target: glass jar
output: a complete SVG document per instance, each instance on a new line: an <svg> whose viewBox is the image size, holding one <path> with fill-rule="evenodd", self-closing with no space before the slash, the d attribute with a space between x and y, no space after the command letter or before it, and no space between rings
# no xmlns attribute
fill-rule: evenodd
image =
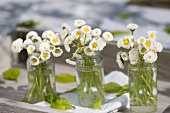
<svg viewBox="0 0 170 113"><path fill-rule="evenodd" d="M133 65L129 64L128 68L129 84L130 102L130 107L133 112L138 113L154 113L157 109L157 68L155 63L150 64L143 61L139 61L136 65Z"/></svg>
<svg viewBox="0 0 170 113"><path fill-rule="evenodd" d="M28 94L28 102L31 103L36 103L40 101L42 101L46 99L46 97L49 97L51 93L56 92L55 75L55 64L52 58L35 66L31 65L28 59L27 62L27 66L28 78L29 86L29 90L27 96Z"/></svg>
<svg viewBox="0 0 170 113"><path fill-rule="evenodd" d="M80 105L86 107L92 107L95 102L99 99L102 99L104 101L105 92L104 91L104 75L103 66L103 62L102 58L100 54L98 54L94 56L89 56L83 55L83 56L76 59L76 76L78 91L78 100Z"/></svg>

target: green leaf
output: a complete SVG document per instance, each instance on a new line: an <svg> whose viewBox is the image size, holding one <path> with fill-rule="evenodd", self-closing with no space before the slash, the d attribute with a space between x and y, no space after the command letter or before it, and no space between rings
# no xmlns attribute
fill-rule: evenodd
<svg viewBox="0 0 170 113"><path fill-rule="evenodd" d="M119 91L117 95L118 96L120 96L125 93L129 92L129 85L128 84L123 86L122 86Z"/></svg>
<svg viewBox="0 0 170 113"><path fill-rule="evenodd" d="M61 98L57 98L56 101L52 102L51 103L51 108L53 108L63 110L69 109L73 109L76 107L72 106L72 105L69 101L64 98L60 97Z"/></svg>
<svg viewBox="0 0 170 113"><path fill-rule="evenodd" d="M114 82L110 82L110 83L104 85L104 88L105 92L110 93L114 93L119 92L119 91L121 87L120 85Z"/></svg>
<svg viewBox="0 0 170 113"><path fill-rule="evenodd" d="M167 27L163 30L167 33L170 34L170 27L166 26Z"/></svg>
<svg viewBox="0 0 170 113"><path fill-rule="evenodd" d="M57 82L65 83L76 82L76 77L71 75L71 74L64 73L59 75L56 75L55 79L56 81Z"/></svg>
<svg viewBox="0 0 170 113"><path fill-rule="evenodd" d="M131 13L120 13L116 15L118 17L122 19L126 19L134 17L135 16Z"/></svg>
<svg viewBox="0 0 170 113"><path fill-rule="evenodd" d="M93 104L92 108L95 109L101 109L102 101L103 101L102 98L100 98Z"/></svg>
<svg viewBox="0 0 170 113"><path fill-rule="evenodd" d="M127 31L113 31L112 34L114 37L123 35L127 35L131 32Z"/></svg>
<svg viewBox="0 0 170 113"><path fill-rule="evenodd" d="M22 102L28 103L28 98L24 97L24 98L19 101Z"/></svg>
<svg viewBox="0 0 170 113"><path fill-rule="evenodd" d="M33 20L29 20L29 21L22 22L17 24L17 27L32 28L38 25L40 23Z"/></svg>
<svg viewBox="0 0 170 113"><path fill-rule="evenodd" d="M3 73L3 75L4 79L9 80L17 80L18 76L19 78L20 73L20 69L18 68L11 68L7 70Z"/></svg>

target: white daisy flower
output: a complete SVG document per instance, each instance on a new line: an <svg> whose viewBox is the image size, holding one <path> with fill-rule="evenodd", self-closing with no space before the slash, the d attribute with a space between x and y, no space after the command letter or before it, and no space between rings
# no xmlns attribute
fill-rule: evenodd
<svg viewBox="0 0 170 113"><path fill-rule="evenodd" d="M159 42L157 42L156 45L156 51L158 52L162 52L163 48L162 44Z"/></svg>
<svg viewBox="0 0 170 113"><path fill-rule="evenodd" d="M60 36L63 41L68 34L70 32L66 29L64 29L64 30L60 32Z"/></svg>
<svg viewBox="0 0 170 113"><path fill-rule="evenodd" d="M47 31L46 32L46 37L49 39L53 37L54 33L53 31L49 30Z"/></svg>
<svg viewBox="0 0 170 113"><path fill-rule="evenodd" d="M90 49L94 51L98 51L100 49L100 45L99 41L98 41L94 39L95 40L92 40L89 44Z"/></svg>
<svg viewBox="0 0 170 113"><path fill-rule="evenodd" d="M50 44L51 43L49 39L43 39L43 42L46 42Z"/></svg>
<svg viewBox="0 0 170 113"><path fill-rule="evenodd" d="M19 38L16 40L21 46L23 43L23 39Z"/></svg>
<svg viewBox="0 0 170 113"><path fill-rule="evenodd" d="M153 43L152 39L145 39L142 44L143 44L144 47L148 49L152 49L154 47L154 43Z"/></svg>
<svg viewBox="0 0 170 113"><path fill-rule="evenodd" d="M93 56L94 55L94 51L91 50L89 46L86 46L84 49L84 53L88 56Z"/></svg>
<svg viewBox="0 0 170 113"><path fill-rule="evenodd" d="M59 36L57 35L52 35L54 36L50 38L50 41L52 45L56 46L61 44L61 41Z"/></svg>
<svg viewBox="0 0 170 113"><path fill-rule="evenodd" d="M38 65L40 63L39 59L35 56L31 56L29 60L32 66L33 65Z"/></svg>
<svg viewBox="0 0 170 113"><path fill-rule="evenodd" d="M35 31L31 31L27 33L26 38L26 39L30 39L34 36L38 36L38 35Z"/></svg>
<svg viewBox="0 0 170 113"><path fill-rule="evenodd" d="M32 40L31 39L27 39L24 41L24 45L27 46L33 44Z"/></svg>
<svg viewBox="0 0 170 113"><path fill-rule="evenodd" d="M100 30L102 29L96 28L92 30L92 36L98 36L99 37L100 36L102 31Z"/></svg>
<svg viewBox="0 0 170 113"><path fill-rule="evenodd" d="M103 36L103 38L107 41L113 41L113 35L109 32L104 32L102 36Z"/></svg>
<svg viewBox="0 0 170 113"><path fill-rule="evenodd" d="M55 50L55 46L51 45L50 46L49 51L51 52Z"/></svg>
<svg viewBox="0 0 170 113"><path fill-rule="evenodd" d="M146 63L153 63L155 59L156 55L155 56L154 52L150 51L146 53L143 58Z"/></svg>
<svg viewBox="0 0 170 113"><path fill-rule="evenodd" d="M84 36L80 38L80 41L82 45L84 45L92 39L91 35L89 34L86 35L85 33Z"/></svg>
<svg viewBox="0 0 170 113"><path fill-rule="evenodd" d="M138 49L136 48L132 48L129 52L129 58L131 61L136 60L137 60L139 56L138 53Z"/></svg>
<svg viewBox="0 0 170 113"><path fill-rule="evenodd" d="M32 39L32 40L34 43L37 42L41 42L42 41L41 37L37 36L33 36Z"/></svg>
<svg viewBox="0 0 170 113"><path fill-rule="evenodd" d="M40 58L44 61L45 61L49 59L50 59L51 55L50 52L44 51L42 53L41 51Z"/></svg>
<svg viewBox="0 0 170 113"><path fill-rule="evenodd" d="M69 37L68 35L64 41L65 44L71 44L74 39L75 38L71 35L69 35Z"/></svg>
<svg viewBox="0 0 170 113"><path fill-rule="evenodd" d="M83 35L83 34L80 29L75 29L73 32L73 36L77 37L75 38L77 39Z"/></svg>
<svg viewBox="0 0 170 113"><path fill-rule="evenodd" d="M141 37L138 38L138 43L141 44L145 41L146 38L141 36Z"/></svg>
<svg viewBox="0 0 170 113"><path fill-rule="evenodd" d="M127 25L127 29L134 31L135 30L138 28L138 25L133 23L131 23Z"/></svg>
<svg viewBox="0 0 170 113"><path fill-rule="evenodd" d="M35 46L33 45L28 45L27 49L27 53L30 54L32 54L35 50Z"/></svg>
<svg viewBox="0 0 170 113"><path fill-rule="evenodd" d="M85 25L81 27L81 31L86 34L90 34L91 32L92 31L90 26L86 25Z"/></svg>
<svg viewBox="0 0 170 113"><path fill-rule="evenodd" d="M117 46L118 48L122 47L122 40L123 42L122 38L117 41Z"/></svg>
<svg viewBox="0 0 170 113"><path fill-rule="evenodd" d="M131 37L127 36L125 36L121 41L122 48L123 47L127 49L131 49L130 48L132 45L132 41Z"/></svg>
<svg viewBox="0 0 170 113"><path fill-rule="evenodd" d="M43 43L40 43L39 47L39 51L43 52L44 51L48 51L50 47L50 44L46 42L41 42Z"/></svg>
<svg viewBox="0 0 170 113"><path fill-rule="evenodd" d="M66 29L70 32L69 33L71 32L71 28L68 24L64 23L60 26L64 29Z"/></svg>
<svg viewBox="0 0 170 113"><path fill-rule="evenodd" d="M78 19L74 21L74 25L77 27L80 27L86 24L86 22L84 20Z"/></svg>
<svg viewBox="0 0 170 113"><path fill-rule="evenodd" d="M149 38L152 39L156 39L156 37L157 31L148 31L147 33Z"/></svg>
<svg viewBox="0 0 170 113"><path fill-rule="evenodd" d="M99 49L100 51L103 50L107 43L106 43L105 39L101 38L98 39L98 40L100 44L100 48Z"/></svg>
<svg viewBox="0 0 170 113"><path fill-rule="evenodd" d="M120 50L117 54L116 61L118 65L121 69L124 69L124 65L121 59L122 50L121 52Z"/></svg>
<svg viewBox="0 0 170 113"><path fill-rule="evenodd" d="M22 49L22 43L19 42L21 41L16 41L18 40L14 41L11 45L11 50L15 53L19 53Z"/></svg>
<svg viewBox="0 0 170 113"><path fill-rule="evenodd" d="M138 60L130 60L130 63L133 65L137 64Z"/></svg>
<svg viewBox="0 0 170 113"><path fill-rule="evenodd" d="M65 62L71 65L76 65L76 62L72 60L68 59L64 60L67 61Z"/></svg>
<svg viewBox="0 0 170 113"><path fill-rule="evenodd" d="M139 45L138 41L134 41L134 47L137 48L139 47Z"/></svg>
<svg viewBox="0 0 170 113"><path fill-rule="evenodd" d="M70 52L70 48L69 44L64 43L64 47L67 52Z"/></svg>
<svg viewBox="0 0 170 113"><path fill-rule="evenodd" d="M122 52L121 54L121 58L125 61L127 61L129 58L127 53L126 52Z"/></svg>
<svg viewBox="0 0 170 113"><path fill-rule="evenodd" d="M63 54L63 50L59 47L58 47L53 50L55 51L52 51L52 53L54 57L58 57L62 55Z"/></svg>
<svg viewBox="0 0 170 113"><path fill-rule="evenodd" d="M145 46L140 45L139 48L139 53L142 55L148 52L149 50L150 49L143 47Z"/></svg>

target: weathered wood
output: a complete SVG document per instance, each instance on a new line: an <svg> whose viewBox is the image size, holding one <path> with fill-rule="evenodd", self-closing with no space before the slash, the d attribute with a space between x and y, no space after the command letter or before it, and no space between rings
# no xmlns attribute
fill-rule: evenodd
<svg viewBox="0 0 170 113"><path fill-rule="evenodd" d="M0 98L0 113L69 113L69 112L58 110L45 107L37 106L31 104L20 102L18 102L16 101L3 98Z"/></svg>

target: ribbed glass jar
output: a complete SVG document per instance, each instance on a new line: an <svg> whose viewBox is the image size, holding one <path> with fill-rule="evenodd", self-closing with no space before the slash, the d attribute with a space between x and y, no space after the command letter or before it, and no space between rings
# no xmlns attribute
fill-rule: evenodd
<svg viewBox="0 0 170 113"><path fill-rule="evenodd" d="M78 100L80 105L86 107L92 107L95 102L99 99L102 99L104 102L104 94L105 96L104 87L104 77L103 64L103 60L100 54L98 54L94 56L87 56L85 55L79 58L77 58L76 63L76 73L78 89Z"/></svg>
<svg viewBox="0 0 170 113"><path fill-rule="evenodd" d="M45 100L45 96L46 97L50 96L51 93L56 91L55 76L55 65L53 60L52 58L35 66L31 65L28 59L27 62L27 66L28 78L29 86L29 90L27 96L28 94L28 102L31 103L37 103L37 102Z"/></svg>
<svg viewBox="0 0 170 113"><path fill-rule="evenodd" d="M129 83L130 101L130 107L133 112L138 113L154 113L157 109L157 68L155 63L150 64L143 61L139 61L136 65L133 65L129 64L128 69Z"/></svg>

